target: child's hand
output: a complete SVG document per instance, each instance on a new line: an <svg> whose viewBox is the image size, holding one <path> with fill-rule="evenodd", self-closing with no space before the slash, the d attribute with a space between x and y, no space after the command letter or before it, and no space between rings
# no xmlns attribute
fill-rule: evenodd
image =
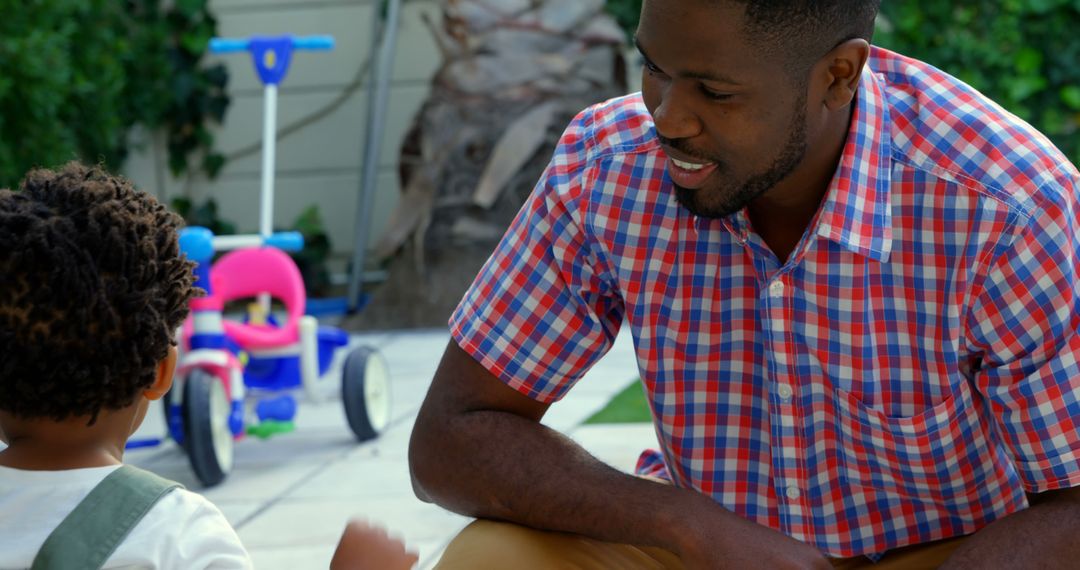
<svg viewBox="0 0 1080 570"><path fill-rule="evenodd" d="M398 539L390 537L385 529L370 524L365 521L353 519L347 525L335 552L330 565L331 570L410 570L418 560L418 554L405 550L405 545Z"/></svg>

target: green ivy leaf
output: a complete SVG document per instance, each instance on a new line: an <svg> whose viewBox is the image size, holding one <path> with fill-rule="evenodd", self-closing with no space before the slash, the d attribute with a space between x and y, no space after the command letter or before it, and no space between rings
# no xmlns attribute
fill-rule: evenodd
<svg viewBox="0 0 1080 570"><path fill-rule="evenodd" d="M185 154L169 152L168 162L169 168L172 175L178 177L187 170L187 158Z"/></svg>
<svg viewBox="0 0 1080 570"><path fill-rule="evenodd" d="M224 89L227 84L229 75L227 69L223 64L219 64L203 69L203 76L210 85L219 89Z"/></svg>
<svg viewBox="0 0 1080 570"><path fill-rule="evenodd" d="M203 169L211 179L216 178L220 173L226 162L225 156L219 153L210 153L205 156L203 160Z"/></svg>
<svg viewBox="0 0 1080 570"><path fill-rule="evenodd" d="M197 138L197 130L223 117L229 99L221 99L228 75L217 71L212 83L195 79L200 75L207 39L215 33L216 21L208 11L206 0L175 0L166 14L161 0L37 0L20 2L0 0L0 129L0 187L15 184L32 165L58 165L77 157L89 162L104 161L109 167L118 167L128 152L127 134L135 124L168 132L168 167L176 176L195 166L187 157L197 151L202 156L214 154L211 140ZM219 168L215 161L197 163Z"/></svg>
<svg viewBox="0 0 1080 570"><path fill-rule="evenodd" d="M195 19L199 17L206 8L206 0L175 0L175 10L186 19Z"/></svg>
<svg viewBox="0 0 1080 570"><path fill-rule="evenodd" d="M171 209L183 218L187 219L192 211L192 201L186 197L175 197L170 203Z"/></svg>
<svg viewBox="0 0 1080 570"><path fill-rule="evenodd" d="M1034 76L1020 77L1013 80L1008 86L1008 93L1010 100L1018 103L1025 100L1032 95L1044 89L1047 85L1047 81L1044 77Z"/></svg>
<svg viewBox="0 0 1080 570"><path fill-rule="evenodd" d="M1027 0L1029 8L1036 14L1045 14L1055 9L1061 4L1060 0Z"/></svg>
<svg viewBox="0 0 1080 570"><path fill-rule="evenodd" d="M1060 99L1071 109L1076 110L1080 110L1080 86L1070 85L1069 86L1063 87L1060 92Z"/></svg>
<svg viewBox="0 0 1080 570"><path fill-rule="evenodd" d="M1048 136L1052 136L1062 134L1062 129L1068 124L1068 120L1063 110L1054 107L1043 110L1042 119L1040 123L1036 126Z"/></svg>
<svg viewBox="0 0 1080 570"><path fill-rule="evenodd" d="M224 95L218 95L220 96L215 96L210 99L207 108L207 112L209 115L216 123L221 124L224 122L226 113L230 102L230 98Z"/></svg>
<svg viewBox="0 0 1080 570"><path fill-rule="evenodd" d="M1043 56L1041 52L1031 47L1025 47L1019 51L1016 57L1015 62L1017 72L1023 75L1030 75L1038 72L1041 68L1043 60Z"/></svg>
<svg viewBox="0 0 1080 570"><path fill-rule="evenodd" d="M193 131L193 140L201 147L207 148L212 146L214 138L213 137L209 130L201 125L197 125Z"/></svg>
<svg viewBox="0 0 1080 570"><path fill-rule="evenodd" d="M200 23L182 33L180 37L180 44L190 55L199 56L207 51L209 42L214 35L214 28L206 22L200 22Z"/></svg>
<svg viewBox="0 0 1080 570"><path fill-rule="evenodd" d="M317 205L313 204L303 210L298 216L294 222L293 226L295 230L300 232L306 236L312 237L325 232L319 209Z"/></svg>

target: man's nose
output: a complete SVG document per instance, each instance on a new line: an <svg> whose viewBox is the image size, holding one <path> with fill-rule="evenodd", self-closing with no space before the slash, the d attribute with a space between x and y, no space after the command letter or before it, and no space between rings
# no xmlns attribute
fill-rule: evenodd
<svg viewBox="0 0 1080 570"><path fill-rule="evenodd" d="M660 104L653 113L654 123L658 133L665 138L676 139L683 139L692 138L702 133L702 124L700 119L689 104L688 95L681 86L671 84L664 91Z"/></svg>

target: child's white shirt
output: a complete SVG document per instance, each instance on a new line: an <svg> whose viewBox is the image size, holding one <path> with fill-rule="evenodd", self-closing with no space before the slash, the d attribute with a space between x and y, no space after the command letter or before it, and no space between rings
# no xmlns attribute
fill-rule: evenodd
<svg viewBox="0 0 1080 570"><path fill-rule="evenodd" d="M165 495L152 507L105 564L105 568L157 569L161 570L252 569L251 560L235 531L218 508L200 495L178 488ZM91 490L119 466L55 471L24 471L0 466L0 569L27 569L47 537Z"/></svg>

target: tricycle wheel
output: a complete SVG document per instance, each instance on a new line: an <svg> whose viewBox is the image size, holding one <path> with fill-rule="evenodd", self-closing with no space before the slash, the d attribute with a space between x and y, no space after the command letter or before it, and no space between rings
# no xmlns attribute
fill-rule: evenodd
<svg viewBox="0 0 1080 570"><path fill-rule="evenodd" d="M183 405L185 416L185 446L193 469L198 479L204 486L209 487L219 484L231 470L233 463L233 436L229 426L230 404L222 382L216 377L203 369L194 369L186 379Z"/></svg>
<svg viewBox="0 0 1080 570"><path fill-rule="evenodd" d="M343 369L342 384L342 398L349 426L359 441L367 441L375 438L384 430L389 422L391 409L390 390L388 369L384 358L373 348L365 346L354 349L348 356Z"/></svg>
<svg viewBox="0 0 1080 570"><path fill-rule="evenodd" d="M186 450L186 443L184 423L184 411L181 404L175 404L176 410L173 410L174 406L174 400L183 400L177 396L182 387L180 382L174 381L171 387L160 400L166 427L167 427L168 435L174 439L180 447Z"/></svg>

